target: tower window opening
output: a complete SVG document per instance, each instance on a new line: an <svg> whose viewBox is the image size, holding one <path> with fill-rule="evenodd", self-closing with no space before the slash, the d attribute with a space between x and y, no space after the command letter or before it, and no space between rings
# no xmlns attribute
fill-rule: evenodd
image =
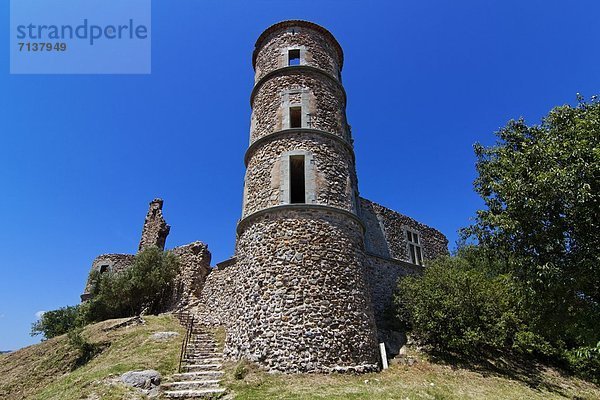
<svg viewBox="0 0 600 400"><path fill-rule="evenodd" d="M288 51L288 65L291 66L300 65L300 50L298 49L293 49Z"/></svg>
<svg viewBox="0 0 600 400"><path fill-rule="evenodd" d="M290 128L301 128L302 126L302 111L301 107L290 107L289 111L290 115Z"/></svg>
<svg viewBox="0 0 600 400"><path fill-rule="evenodd" d="M101 265L99 271L101 274L104 273L108 272L108 270L109 266L107 265Z"/></svg>
<svg viewBox="0 0 600 400"><path fill-rule="evenodd" d="M305 156L301 155L299 156L290 156L290 203L306 203L305 194Z"/></svg>

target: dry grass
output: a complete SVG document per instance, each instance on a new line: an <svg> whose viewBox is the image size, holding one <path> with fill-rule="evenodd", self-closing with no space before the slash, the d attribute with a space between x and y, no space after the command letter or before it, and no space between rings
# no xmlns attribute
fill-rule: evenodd
<svg viewBox="0 0 600 400"><path fill-rule="evenodd" d="M132 399L141 397L122 385L114 382L112 378L129 370L144 369L155 369L164 375L173 373L177 367L182 336L159 342L149 338L152 333L160 331L183 331L175 319L167 314L156 317L150 316L144 317L146 324L108 330L124 320L106 321L87 327L83 334L91 343L105 343L105 349L88 363L80 367L75 366L79 354L69 345L66 334L0 357L0 399Z"/></svg>
<svg viewBox="0 0 600 400"><path fill-rule="evenodd" d="M575 378L563 376L553 369L541 368L534 380L508 376L494 372L484 372L466 368L459 368L421 360L413 366L395 365L383 372L363 375L274 375L263 372L254 367L247 368L248 372L241 381L234 378L235 365L228 366L226 384L232 391L232 398L245 400L290 399L300 400L307 399L367 399L371 400L460 399L579 399L600 399L600 388L592 384Z"/></svg>

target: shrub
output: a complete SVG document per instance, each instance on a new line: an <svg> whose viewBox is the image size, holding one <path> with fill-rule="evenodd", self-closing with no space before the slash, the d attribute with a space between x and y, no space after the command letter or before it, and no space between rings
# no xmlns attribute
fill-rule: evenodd
<svg viewBox="0 0 600 400"><path fill-rule="evenodd" d="M104 345L98 344L94 344L87 341L82 335L83 328L79 327L69 331L67 335L69 343L72 347L78 351L79 355L75 362L75 367L78 367L84 365L102 351Z"/></svg>
<svg viewBox="0 0 600 400"><path fill-rule="evenodd" d="M582 378L587 379L596 383L600 383L600 341L596 347L582 347L564 352L564 357L568 365L569 369Z"/></svg>
<svg viewBox="0 0 600 400"><path fill-rule="evenodd" d="M99 321L111 318L116 318L137 315L145 309L150 313L156 314L166 310L172 298L175 278L179 271L179 264L177 258L171 254L154 247L145 250L137 254L133 265L124 271L114 274L94 274L90 278L94 285L87 315L87 319L91 321Z"/></svg>
<svg viewBox="0 0 600 400"><path fill-rule="evenodd" d="M30 331L31 336L42 335L47 339L64 334L73 329L84 325L85 322L80 313L80 306L66 306L52 311L48 311L43 314L38 321L33 323Z"/></svg>
<svg viewBox="0 0 600 400"><path fill-rule="evenodd" d="M412 330L422 342L433 350L473 355L483 348L510 348L514 342L515 333L523 329L524 325L519 308L520 294L518 289L507 276L489 277L483 269L474 268L464 257L444 257L432 262L421 277L417 276L406 277L400 281L395 300L397 318L401 326Z"/></svg>

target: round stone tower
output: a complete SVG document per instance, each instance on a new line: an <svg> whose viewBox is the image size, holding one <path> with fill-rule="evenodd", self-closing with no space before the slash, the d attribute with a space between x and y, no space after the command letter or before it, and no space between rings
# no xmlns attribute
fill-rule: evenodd
<svg viewBox="0 0 600 400"><path fill-rule="evenodd" d="M284 21L269 27L257 40L253 56L255 85L251 95L252 117L249 147L245 156L246 169L242 218L237 226L236 259L237 281L243 285L235 296L241 309L234 327L228 331L226 352L233 357L245 357L276 370L291 372L346 370L363 371L377 369L378 362L375 323L365 274L364 227L358 216L358 189L352 140L345 113L346 95L341 82L343 59L342 49L332 34L320 26L306 21Z"/></svg>

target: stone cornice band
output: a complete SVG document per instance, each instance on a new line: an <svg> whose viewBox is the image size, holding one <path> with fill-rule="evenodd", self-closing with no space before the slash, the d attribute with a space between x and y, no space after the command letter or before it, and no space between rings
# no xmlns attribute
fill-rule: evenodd
<svg viewBox="0 0 600 400"><path fill-rule="evenodd" d="M293 128L276 131L261 137L252 142L245 153L244 160L245 165L247 168L251 154L262 145L281 138L299 133L307 133L319 135L336 141L344 145L352 156L352 161L355 162L355 156L352 144L345 139L332 133L316 129L308 128Z"/></svg>
<svg viewBox="0 0 600 400"><path fill-rule="evenodd" d="M343 107L346 108L347 98L345 90L341 82L324 70L308 65L297 65L293 66L288 66L279 68L269 72L262 77L258 82L256 82L252 90L250 98L250 104L253 109L253 105L254 99L258 91L263 84L274 76L279 75L284 75L287 73L302 73L311 72L319 74L328 78L339 88L342 93L343 99Z"/></svg>
<svg viewBox="0 0 600 400"><path fill-rule="evenodd" d="M336 207L320 204L284 204L280 205L269 207L255 212L239 220L236 228L236 232L239 236L244 230L246 225L261 216L282 211L297 210L311 210L331 212L339 214L354 220L362 228L363 233L367 230L364 224L357 215L349 211Z"/></svg>

